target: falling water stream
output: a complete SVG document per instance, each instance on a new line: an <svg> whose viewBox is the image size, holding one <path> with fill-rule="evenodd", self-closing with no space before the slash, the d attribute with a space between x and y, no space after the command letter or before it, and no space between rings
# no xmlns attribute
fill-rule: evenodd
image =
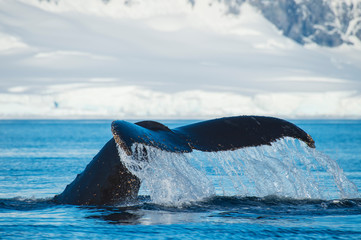
<svg viewBox="0 0 361 240"><path fill-rule="evenodd" d="M183 204L204 199L213 196L239 196L244 197L253 196L258 197L273 196L297 199L328 199L353 198L360 197L356 186L349 181L337 163L326 155L314 149L310 148L304 143L292 138L284 138L269 145L244 148L233 151L205 152L195 151L188 153L172 153L160 150L156 148L135 143L132 147L133 156L128 156L118 147L120 157L128 169L140 179L142 183L140 194L149 195L153 203L175 205Z"/></svg>

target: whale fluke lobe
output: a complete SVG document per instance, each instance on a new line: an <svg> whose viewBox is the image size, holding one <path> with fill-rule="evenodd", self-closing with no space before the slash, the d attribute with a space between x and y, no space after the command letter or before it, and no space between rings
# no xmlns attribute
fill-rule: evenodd
<svg viewBox="0 0 361 240"><path fill-rule="evenodd" d="M295 125L287 121L278 118L257 116L238 116L215 119L196 123L172 129L160 123L153 121L143 121L134 124L126 121L113 121L111 128L113 136L87 166L83 172L77 176L73 182L67 186L62 193L54 197L55 202L63 204L86 205L107 205L136 199L140 186L140 180L128 170L119 155L118 148L127 155L136 158L135 160L140 161L133 152L133 144L142 144L170 152L185 153L197 150L206 152L231 151L242 148L264 145L269 145L281 138L290 137L298 139L304 142L311 148L315 148L315 144L311 136Z"/></svg>
<svg viewBox="0 0 361 240"><path fill-rule="evenodd" d="M167 127L159 123L153 121L141 122L135 124L125 121L114 121L112 124L112 130L113 136L116 142L128 155L132 155L132 151L131 148L134 143L138 143L143 144L157 148L163 150L170 152L191 152L192 149L182 136L174 132Z"/></svg>
<svg viewBox="0 0 361 240"><path fill-rule="evenodd" d="M192 124L174 129L173 131L185 137L193 149L209 152L216 151L235 150L240 148L264 145L269 145L279 139L286 137L290 137L298 139L304 142L311 148L315 148L315 144L311 136L295 125L287 121L278 118L257 116L237 116L210 120Z"/></svg>

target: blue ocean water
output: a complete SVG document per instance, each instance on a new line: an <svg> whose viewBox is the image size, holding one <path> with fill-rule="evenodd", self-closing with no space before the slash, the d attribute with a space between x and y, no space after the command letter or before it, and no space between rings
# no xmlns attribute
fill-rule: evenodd
<svg viewBox="0 0 361 240"><path fill-rule="evenodd" d="M57 205L50 201L54 195L61 192L85 167L93 157L111 137L110 120L0 120L0 239L47 239L51 238L98 239L260 239L268 238L306 239L361 239L361 199L355 188L361 190L361 120L298 120L292 122L302 128L314 138L318 152L313 152L293 141L280 142L268 147L255 148L235 153L203 156L190 155L180 159L172 159L172 155L157 153L160 161L165 167L161 169L155 165L162 174L145 183L137 202L112 206L85 206ZM175 165L179 171L185 170L200 174L197 179L184 182L182 176L170 167ZM195 122L191 120L168 120L163 122L171 128ZM195 162L194 166L176 165L179 160L183 164ZM231 171L239 169L244 171L240 176ZM209 162L198 171L189 169L200 167L205 162ZM258 170L262 170L266 177L262 176ZM172 185L173 181L177 182L177 186ZM279 154L276 160L273 154ZM283 163L278 166L277 161ZM297 188L304 185L302 189Z"/></svg>

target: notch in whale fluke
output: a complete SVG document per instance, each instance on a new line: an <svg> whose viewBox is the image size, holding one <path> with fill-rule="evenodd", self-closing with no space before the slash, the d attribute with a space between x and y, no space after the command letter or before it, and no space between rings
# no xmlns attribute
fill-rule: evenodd
<svg viewBox="0 0 361 240"><path fill-rule="evenodd" d="M173 129L170 129L162 124L154 121L144 121L133 124L125 121L114 121L112 124L112 130L114 138L117 143L128 155L132 154L131 146L135 143L143 144L155 147L159 149L171 152L190 152L194 149L207 152L234 150L246 147L265 145L269 145L279 139L286 137L290 137L298 139L304 142L311 148L315 148L315 143L311 136L295 125L287 121L278 118L257 116L237 116L210 120L184 126Z"/></svg>

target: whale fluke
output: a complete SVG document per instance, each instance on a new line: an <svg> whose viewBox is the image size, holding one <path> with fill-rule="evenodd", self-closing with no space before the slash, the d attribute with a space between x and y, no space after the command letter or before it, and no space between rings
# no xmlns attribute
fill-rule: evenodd
<svg viewBox="0 0 361 240"><path fill-rule="evenodd" d="M286 137L296 138L306 143L309 147L314 148L315 144L311 136L295 125L287 121L278 118L257 116L237 116L210 120L179 127L174 129L170 129L162 124L154 121L144 121L133 124L125 121L113 121L112 126L113 136L117 143L128 155L132 155L131 146L135 143L139 143L158 148L165 151L174 152L190 152L194 149L207 152L234 150L241 148L264 145L268 145L277 140Z"/></svg>
<svg viewBox="0 0 361 240"><path fill-rule="evenodd" d="M311 136L295 125L291 123L281 119L271 117L251 116L237 116L210 120L192 124L172 129L160 123L153 121L143 121L134 124L126 121L114 121L111 126L113 137L105 145L87 166L83 172L77 176L73 182L67 186L62 193L54 197L55 202L63 204L88 205L104 205L136 199L140 186L140 180L127 169L119 156L117 145L129 156L133 155L132 146L137 143L154 147L164 151L182 153L192 152L194 150L198 150L208 152L237 150L235 149L264 145L269 145L279 139L286 137L290 137L298 139L306 143L309 147L314 148L315 144Z"/></svg>

